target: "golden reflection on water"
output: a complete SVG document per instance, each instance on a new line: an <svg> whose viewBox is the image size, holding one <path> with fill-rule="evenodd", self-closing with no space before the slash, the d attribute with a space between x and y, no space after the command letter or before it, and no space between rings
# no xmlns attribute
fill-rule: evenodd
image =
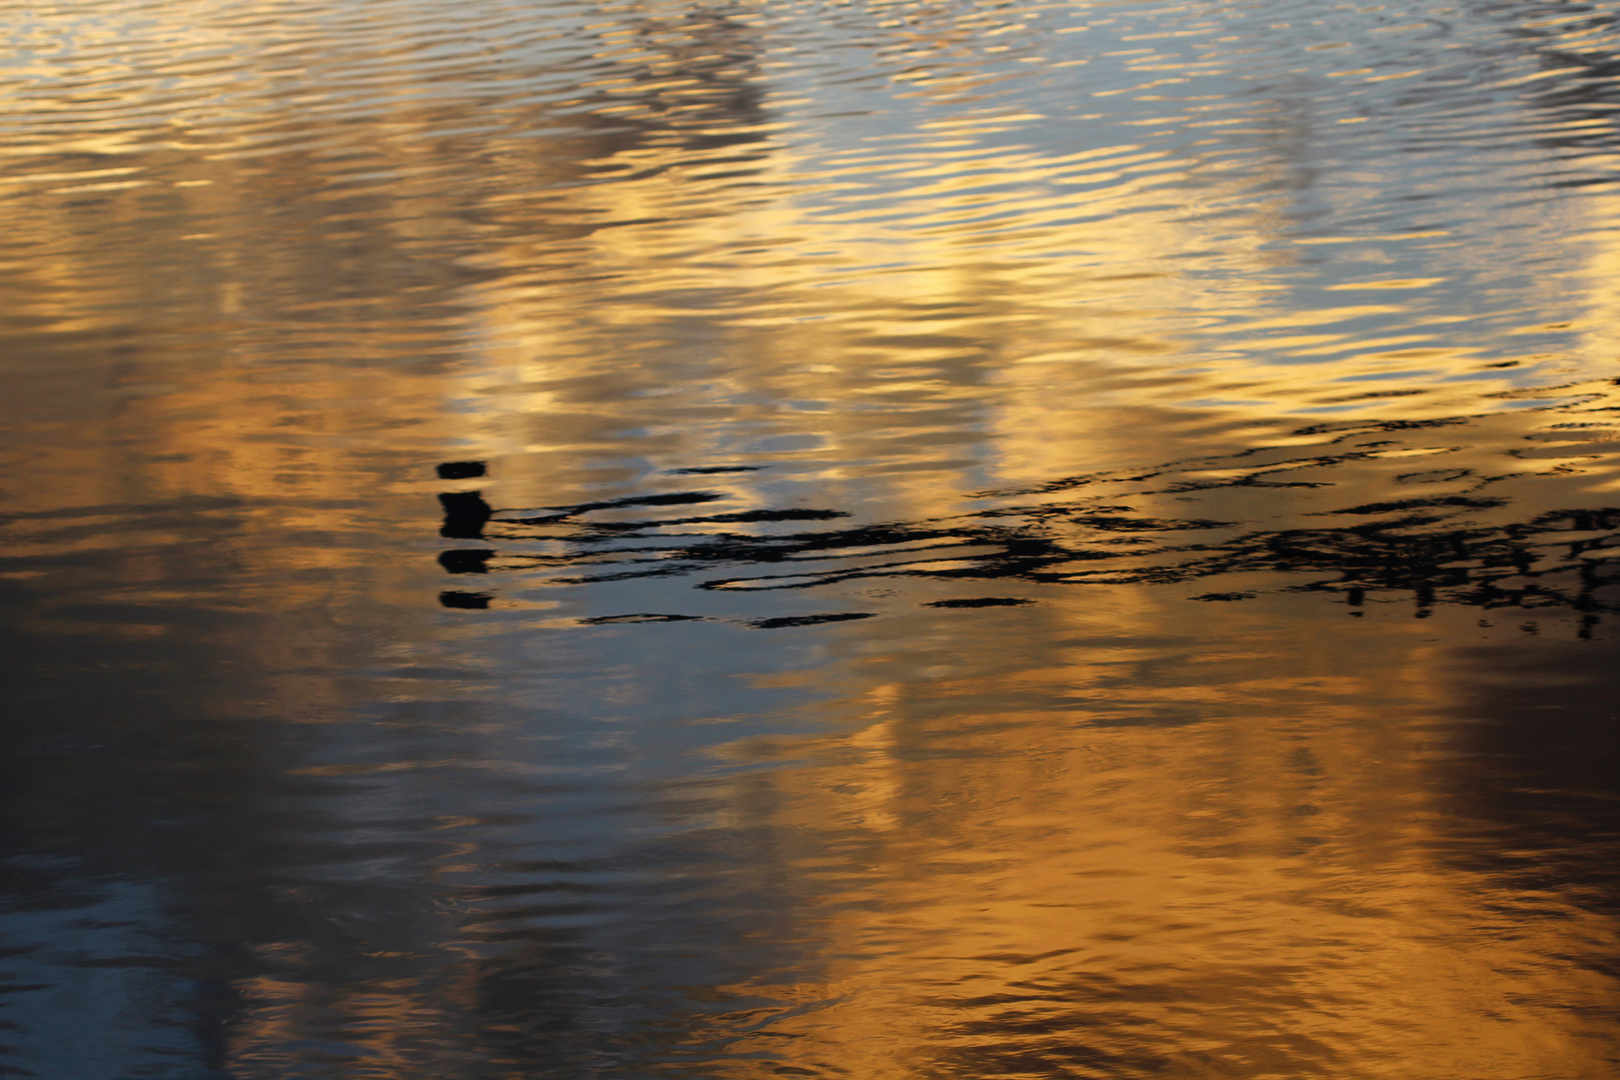
<svg viewBox="0 0 1620 1080"><path fill-rule="evenodd" d="M834 882L812 925L828 962L815 989L837 994L826 1010L782 1023L794 1063L827 1075L1113 1075L1490 1075L1604 1075L1607 1016L1614 1005L1612 983L1574 958L1598 959L1613 949L1613 927L1545 893L1509 887L1447 864L1447 807L1435 764L1456 753L1455 734L1431 714L1446 697L1435 649L1409 641L1350 660L1319 639L1279 649L1270 612L1226 627L1223 656L1204 656L1198 684L1158 688L1155 697L1211 704L1218 715L1242 702L1240 722L1166 727L1095 727L1084 711L968 709L999 696L1028 700L1036 683L1073 696L1095 694L1109 667L1131 661L1076 649L1031 671L982 640L974 669L874 686L864 729L814 747L814 766L773 773L737 794L738 804L772 805L771 820L789 832L838 837L792 864L817 883ZM962 654L962 643L936 642L879 661L890 671ZM733 987L801 1000L808 986ZM1070 612L1073 622L1119 628L1092 612ZM1128 615L1133 630L1155 614L1149 601ZM760 749L796 761L807 747ZM735 1076L768 1074L739 1064Z"/></svg>
<svg viewBox="0 0 1620 1080"><path fill-rule="evenodd" d="M1303 5L116 5L19 9L1 74L9 393L0 405L7 642L28 641L22 849L84 859L87 875L156 883L177 964L202 986L207 1076L1240 1076L1559 1078L1612 1076L1615 1061L1605 548L1615 501L1613 164L1602 79L1609 44L1600 19L1543 22L1514 6L1468 16ZM1489 570L1488 545L1523 544L1562 577L1502 576L1492 608L1447 584L1301 588L1359 570L1247 557L1181 576L1164 569L1435 511L1396 534L1474 530L1450 571ZM567 523L514 531L514 514L709 492L691 506L601 512L666 544L680 520L787 508L849 515L826 527L907 526L663 575ZM476 487L501 514L484 537L437 535L439 492ZM1056 537L1075 558L965 575L1005 524L1009 545ZM757 540L820 527L743 516L680 525L691 536ZM25 1067L95 1075L25 1013ZM493 551L487 576L446 583L440 550ZM489 475L457 484L434 478L439 461L487 461ZM451 586L489 607L435 607Z"/></svg>

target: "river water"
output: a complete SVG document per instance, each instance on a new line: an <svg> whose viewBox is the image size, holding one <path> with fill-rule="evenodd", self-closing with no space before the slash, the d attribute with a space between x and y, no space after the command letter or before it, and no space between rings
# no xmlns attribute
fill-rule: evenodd
<svg viewBox="0 0 1620 1080"><path fill-rule="evenodd" d="M60 1080L267 1080L1237 1078L1607 1080L1620 1072L1620 774L1615 554L1620 513L1620 5L1610 2L1027 0L463 0L3 0L0 72L0 706L5 738L0 1073Z"/></svg>

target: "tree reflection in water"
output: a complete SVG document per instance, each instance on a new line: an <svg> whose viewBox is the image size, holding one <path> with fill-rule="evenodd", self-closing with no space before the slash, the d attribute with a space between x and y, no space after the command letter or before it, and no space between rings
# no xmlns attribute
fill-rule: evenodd
<svg viewBox="0 0 1620 1080"><path fill-rule="evenodd" d="M638 4L122 2L16 8L17 62L0 69L6 129L0 632L6 1034L0 1069L60 1080L419 1078L1294 1076L1608 1080L1616 1073L1614 537L1616 293L1612 17L1599 7L1382 5Z"/></svg>

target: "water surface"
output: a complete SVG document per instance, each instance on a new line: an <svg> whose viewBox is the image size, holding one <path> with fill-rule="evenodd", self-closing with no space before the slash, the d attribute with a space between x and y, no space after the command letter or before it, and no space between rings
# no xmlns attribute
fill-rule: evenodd
<svg viewBox="0 0 1620 1080"><path fill-rule="evenodd" d="M0 0L0 333L0 636L5 754L0 1071L55 1080L507 1080L511 1078L1366 1078L1606 1080L1620 1068L1615 549L1620 522L1619 10L1613 3L675 2Z"/></svg>

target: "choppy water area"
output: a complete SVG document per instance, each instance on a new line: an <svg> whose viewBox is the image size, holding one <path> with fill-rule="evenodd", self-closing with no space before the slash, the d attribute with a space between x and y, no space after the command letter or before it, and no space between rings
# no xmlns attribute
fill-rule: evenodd
<svg viewBox="0 0 1620 1080"><path fill-rule="evenodd" d="M674 2L0 2L0 323L0 664L5 738L0 1070L55 1080L643 1078L1279 1077L1606 1080L1620 1068L1615 549L1620 520L1619 10L1614 3Z"/></svg>

